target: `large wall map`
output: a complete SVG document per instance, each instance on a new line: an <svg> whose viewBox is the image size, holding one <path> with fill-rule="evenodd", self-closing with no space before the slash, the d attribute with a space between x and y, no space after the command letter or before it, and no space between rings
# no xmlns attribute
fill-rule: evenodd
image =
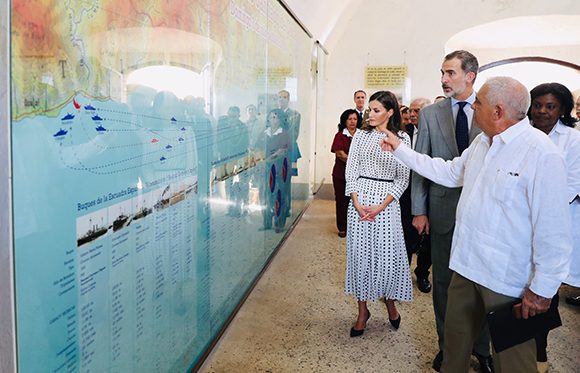
<svg viewBox="0 0 580 373"><path fill-rule="evenodd" d="M197 363L308 199L308 157L310 82L310 41L276 2L263 0L99 1L13 0L12 7L10 96L12 109L13 183L18 364L20 372L165 372L183 372ZM131 73L147 66L172 66L190 71L199 78L198 94L182 97L170 90L161 90L145 83L128 82ZM272 110L287 105L277 97L281 89L289 92L291 111Z"/></svg>

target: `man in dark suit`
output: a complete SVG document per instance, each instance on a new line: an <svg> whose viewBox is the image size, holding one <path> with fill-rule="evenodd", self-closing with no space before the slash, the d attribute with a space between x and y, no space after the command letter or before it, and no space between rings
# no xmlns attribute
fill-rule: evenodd
<svg viewBox="0 0 580 373"><path fill-rule="evenodd" d="M357 111L359 118L359 122L362 123L364 115L366 102L366 92L362 90L358 90L354 92L354 96L355 110Z"/></svg>
<svg viewBox="0 0 580 373"><path fill-rule="evenodd" d="M420 233L412 226L411 199L411 181L399 200L401 211L401 217L409 262L410 265L413 253L417 253L417 266L414 271L417 278L417 286L420 291L428 294L431 290L431 284L428 278L431 265L431 260L430 237L424 232ZM410 137L412 148L415 148L418 131L419 119L419 112L425 106L430 104L429 100L425 98L416 98L412 100L408 109L410 113L410 123L406 124L404 129Z"/></svg>
<svg viewBox="0 0 580 373"><path fill-rule="evenodd" d="M300 133L301 115L299 111L289 108L290 96L289 91L285 90L278 91L278 107L285 113L287 118L286 123L282 123L282 128L289 133L291 144L289 151L289 160L291 167L288 173L290 178L298 175L298 169L297 162L302 157L297 142ZM287 192L283 197L284 202L286 205L287 216L291 217L291 205L292 201L291 182L289 182L287 188Z"/></svg>
<svg viewBox="0 0 580 373"><path fill-rule="evenodd" d="M441 69L441 83L446 99L424 108L419 115L419 131L415 150L430 156L450 160L460 155L481 130L472 123L473 113L471 106L475 99L475 93L473 86L478 70L478 59L469 52L459 50L445 56ZM445 315L447 300L447 291L453 273L449 268L449 262L452 238L455 225L456 209L462 188L448 188L432 182L413 171L412 176L412 203L413 225L419 233L425 232L431 235L431 251L433 278L433 302L438 336L439 352L433 362L433 369L439 371L443 358ZM473 354L479 359L481 372L493 372L489 346L490 338L486 323L473 346Z"/></svg>

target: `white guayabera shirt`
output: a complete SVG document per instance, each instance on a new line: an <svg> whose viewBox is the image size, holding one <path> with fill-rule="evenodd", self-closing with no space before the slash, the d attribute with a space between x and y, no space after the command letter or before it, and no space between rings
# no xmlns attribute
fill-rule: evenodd
<svg viewBox="0 0 580 373"><path fill-rule="evenodd" d="M567 198L566 171L564 160L559 150L545 134L531 126L527 117L494 137L491 147L489 137L481 132L461 156L449 161L433 159L426 155L417 153L405 146L399 146L393 154L403 163L434 182L449 187L463 187L457 209L456 222L451 251L450 268L464 277L497 293L513 297L521 297L526 287L542 297L551 298L567 276L572 245L569 210Z"/></svg>

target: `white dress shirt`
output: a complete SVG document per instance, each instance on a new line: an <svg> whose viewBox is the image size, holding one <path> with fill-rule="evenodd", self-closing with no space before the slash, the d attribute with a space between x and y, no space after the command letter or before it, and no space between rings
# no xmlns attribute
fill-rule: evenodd
<svg viewBox="0 0 580 373"><path fill-rule="evenodd" d="M568 189L567 198L570 210L572 225L573 249L570 264L570 271L568 276L564 282L573 286L580 287L580 133L572 128L564 125L559 120L549 134L549 137L561 151L566 163L567 171L567 179Z"/></svg>
<svg viewBox="0 0 580 373"><path fill-rule="evenodd" d="M342 132L342 134L348 137L353 137L353 135L352 136L347 128L344 128ZM355 134L354 135L355 135L360 132L360 129L356 128L355 130Z"/></svg>
<svg viewBox="0 0 580 373"><path fill-rule="evenodd" d="M281 134L283 131L282 127L279 127L273 134L271 127L268 127L264 132L266 136L270 137Z"/></svg>
<svg viewBox="0 0 580 373"><path fill-rule="evenodd" d="M418 128L415 126L413 126L413 130L412 145L413 150L415 150L418 134Z"/></svg>
<svg viewBox="0 0 580 373"><path fill-rule="evenodd" d="M415 152L406 146L399 146L394 154L403 163L436 183L449 187L463 187L457 210L450 260L450 268L464 277L497 293L520 298L526 288L543 297L552 297L568 274L569 259L572 248L569 210L567 201L566 170L562 154L545 134L531 126L527 117L494 137L491 146L489 137L483 133L477 136L460 157L447 161Z"/></svg>

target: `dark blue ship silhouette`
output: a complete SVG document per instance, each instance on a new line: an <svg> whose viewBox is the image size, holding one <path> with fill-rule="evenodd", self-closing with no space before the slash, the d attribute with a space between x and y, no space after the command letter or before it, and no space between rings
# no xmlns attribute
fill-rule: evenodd
<svg viewBox="0 0 580 373"><path fill-rule="evenodd" d="M53 135L55 137L60 137L65 135L69 132L61 128L58 132Z"/></svg>
<svg viewBox="0 0 580 373"><path fill-rule="evenodd" d="M172 117L171 120L171 122L175 122L174 123L178 121L174 118L176 117Z"/></svg>
<svg viewBox="0 0 580 373"><path fill-rule="evenodd" d="M183 142L185 140L181 137L179 137L178 140L179 142Z"/></svg>
<svg viewBox="0 0 580 373"><path fill-rule="evenodd" d="M92 111L96 110L93 106L89 104L90 105L86 105L84 106L85 110Z"/></svg>
<svg viewBox="0 0 580 373"><path fill-rule="evenodd" d="M95 115L91 117L93 119L91 120L97 121L101 121L103 120L99 115Z"/></svg>
<svg viewBox="0 0 580 373"><path fill-rule="evenodd" d="M166 159L166 157L162 156L161 158L160 156L160 161L165 161Z"/></svg>
<svg viewBox="0 0 580 373"><path fill-rule="evenodd" d="M63 120L70 120L74 119L75 116L73 114L67 113L68 114L60 119Z"/></svg>
<svg viewBox="0 0 580 373"><path fill-rule="evenodd" d="M183 127L182 126L181 131L186 131L186 129L187 128Z"/></svg>
<svg viewBox="0 0 580 373"><path fill-rule="evenodd" d="M95 128L97 132L103 132L107 131L106 128L105 128L101 125L99 125L99 126Z"/></svg>
<svg viewBox="0 0 580 373"><path fill-rule="evenodd" d="M164 148L168 149L172 149L172 146L170 145L168 145Z"/></svg>

